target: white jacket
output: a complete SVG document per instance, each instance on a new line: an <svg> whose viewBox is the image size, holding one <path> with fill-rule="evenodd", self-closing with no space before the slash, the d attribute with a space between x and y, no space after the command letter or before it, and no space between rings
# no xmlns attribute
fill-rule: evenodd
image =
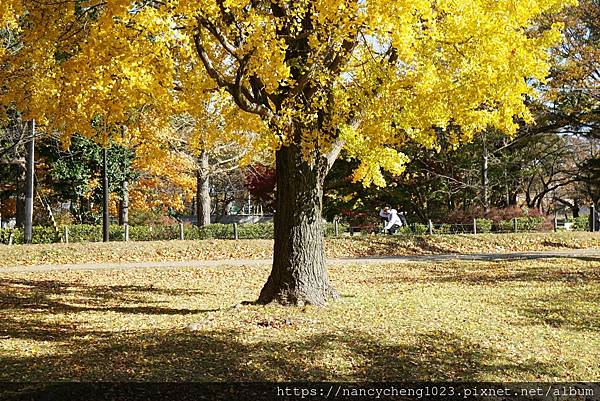
<svg viewBox="0 0 600 401"><path fill-rule="evenodd" d="M398 214L397 210L393 209L390 209L387 213L382 210L380 213L380 216L385 218L389 221L388 222L385 227L385 230L389 230L391 228L395 225L402 226L402 222Z"/></svg>

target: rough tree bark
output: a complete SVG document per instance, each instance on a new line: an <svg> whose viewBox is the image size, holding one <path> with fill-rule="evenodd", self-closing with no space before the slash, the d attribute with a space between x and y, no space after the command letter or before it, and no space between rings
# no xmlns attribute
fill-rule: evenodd
<svg viewBox="0 0 600 401"><path fill-rule="evenodd" d="M327 165L322 160L310 165L303 159L297 146L289 146L279 150L276 155L277 186L276 197L274 260L271 273L259 296L258 303L263 304L275 301L284 304L300 305L309 304L321 306L339 296L330 284L325 266L323 243L322 207L324 179L327 171Z"/></svg>
<svg viewBox="0 0 600 401"><path fill-rule="evenodd" d="M196 201L198 225L200 227L206 226L211 224L211 204L210 191L209 156L207 151L201 151L198 160L199 165L196 173L197 183L197 192Z"/></svg>

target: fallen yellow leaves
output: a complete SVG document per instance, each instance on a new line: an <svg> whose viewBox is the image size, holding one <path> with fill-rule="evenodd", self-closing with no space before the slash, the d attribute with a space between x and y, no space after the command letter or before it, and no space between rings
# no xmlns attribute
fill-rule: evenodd
<svg viewBox="0 0 600 401"><path fill-rule="evenodd" d="M103 243L47 244L24 246L0 246L0 267L53 264L94 263L114 263L240 259L267 259L272 257L273 244L272 240L203 240L198 241L119 242ZM488 253L596 248L600 248L600 235L594 233L576 232L559 233L452 235L416 236L360 236L349 238L329 238L325 239L326 257L333 258L380 256L405 256L459 253Z"/></svg>
<svg viewBox="0 0 600 401"><path fill-rule="evenodd" d="M172 381L390 380L582 381L600 375L600 337L597 332L600 325L600 261L575 259L540 259L493 262L452 262L335 266L330 267L331 279L342 297L325 308L242 305L242 301L255 300L268 274L269 266L146 269L142 270L58 271L31 273L5 273L0 276L0 380Z"/></svg>

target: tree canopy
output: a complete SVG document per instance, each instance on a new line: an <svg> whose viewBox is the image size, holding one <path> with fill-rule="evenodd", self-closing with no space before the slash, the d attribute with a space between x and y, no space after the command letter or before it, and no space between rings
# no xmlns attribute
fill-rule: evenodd
<svg viewBox="0 0 600 401"><path fill-rule="evenodd" d="M184 111L202 119L208 102L224 93L245 113L235 123L256 126L258 115L267 127L260 143L275 149L291 143L299 145L308 160L316 150L327 153L341 137L350 156L363 160L354 178L383 185L381 168L400 173L407 158L393 150L394 146L413 140L431 147L439 146L438 135L446 135L454 145L467 140L490 124L512 134L518 128L514 116L524 120L532 119L522 100L525 94L533 94L527 80L543 81L548 71L548 47L559 39L558 27L535 23L538 15L556 11L569 2L556 0L400 1L267 1L245 0L165 1L132 2L128 0L45 2L6 0L0 8L0 18L10 35L5 35L0 74L3 84L0 104L12 104L47 127L59 130L65 134L80 133L90 136L110 135L114 128L127 124L131 134L152 137L155 130L134 117L143 111L160 120ZM302 129L293 135L289 125L300 124Z"/></svg>

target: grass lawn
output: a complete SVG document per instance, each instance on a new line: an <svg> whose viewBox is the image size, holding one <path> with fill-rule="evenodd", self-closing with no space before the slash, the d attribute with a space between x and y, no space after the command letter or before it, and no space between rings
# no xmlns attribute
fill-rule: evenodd
<svg viewBox="0 0 600 401"><path fill-rule="evenodd" d="M179 381L348 380L352 381L399 380L600 381L600 261L593 259L558 259L524 261L419 263L331 267L330 276L343 297L325 308L292 308L277 306L238 306L241 301L255 299L268 274L268 267L150 269L119 271L60 271L40 273L4 273L0 275L0 381L28 380Z"/></svg>
<svg viewBox="0 0 600 401"><path fill-rule="evenodd" d="M123 242L99 243L47 244L24 246L0 246L0 267L6 267L43 264L134 262L244 259L264 259L272 257L273 240L204 240L196 241ZM326 255L331 258L340 257L393 256L456 253L486 253L600 248L600 233L576 232L561 232L557 233L539 233L419 236L415 235L401 235L395 236L373 235L358 236L350 238L327 238L325 242Z"/></svg>

